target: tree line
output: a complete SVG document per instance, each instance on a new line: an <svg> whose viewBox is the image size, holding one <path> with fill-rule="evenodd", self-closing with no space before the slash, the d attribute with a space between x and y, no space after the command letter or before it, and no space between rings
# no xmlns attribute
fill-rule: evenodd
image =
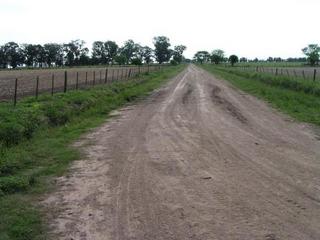
<svg viewBox="0 0 320 240"><path fill-rule="evenodd" d="M165 63L180 64L184 59L183 53L187 47L183 45L178 45L171 48L170 39L164 36L158 36L153 38L154 49L148 46L142 46L130 39L125 42L121 47L114 41L95 41L92 45L91 53L85 45L85 41L81 40L73 40L68 43L60 44L56 43L38 44L19 44L12 41L0 46L0 68L35 67L51 67L72 66L110 64L117 64L122 65L126 64L141 65L156 62L160 64Z"/></svg>
<svg viewBox="0 0 320 240"><path fill-rule="evenodd" d="M210 62L215 64L219 64L223 62L230 62L232 65L233 66L236 62L240 61L239 60L238 56L234 55L231 55L228 59L225 55L225 53L224 51L220 49L215 49L217 50L213 50L211 54L207 51L198 51L194 56L194 61L199 63L201 64ZM241 61L247 61L247 59L241 58Z"/></svg>
<svg viewBox="0 0 320 240"><path fill-rule="evenodd" d="M283 59L278 57L276 58L270 57L266 60L260 60L257 58L250 60L244 57L239 58L237 55L232 55L228 57L226 57L224 51L220 49L212 50L211 54L207 51L198 51L194 56L194 57L193 61L197 62L201 64L210 62L216 64L230 62L232 66L236 63L239 62L262 62L260 61L266 62L264 61L271 62L307 62L312 66L318 65L320 60L320 46L317 44L309 44L308 46L302 49L302 52L307 56L303 58L293 58Z"/></svg>

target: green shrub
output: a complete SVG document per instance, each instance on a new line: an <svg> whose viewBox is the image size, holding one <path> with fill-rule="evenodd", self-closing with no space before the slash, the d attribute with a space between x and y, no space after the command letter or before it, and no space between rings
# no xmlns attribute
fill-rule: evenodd
<svg viewBox="0 0 320 240"><path fill-rule="evenodd" d="M16 177L10 176L6 177L1 177L0 180L0 191L1 191L5 194L7 194L22 191L27 189L30 185L30 179L25 177L20 177L14 176Z"/></svg>
<svg viewBox="0 0 320 240"><path fill-rule="evenodd" d="M174 66L178 65L178 62L174 60L172 60L171 59L170 64Z"/></svg>
<svg viewBox="0 0 320 240"><path fill-rule="evenodd" d="M49 125L53 126L57 126L66 124L70 119L70 114L67 108L60 104L54 103L49 103L51 104L46 104L44 107L45 115L48 119L48 121Z"/></svg>
<svg viewBox="0 0 320 240"><path fill-rule="evenodd" d="M18 160L14 161L5 159L1 158L3 159L0 159L0 177L3 176L9 175L13 173L20 168Z"/></svg>
<svg viewBox="0 0 320 240"><path fill-rule="evenodd" d="M0 124L0 142L6 146L8 147L19 143L23 138L24 127L22 125L15 122L9 123L11 122L5 122Z"/></svg>
<svg viewBox="0 0 320 240"><path fill-rule="evenodd" d="M36 130L40 125L41 123L40 117L41 115L39 113L35 112L26 112L22 118L20 119L21 123L21 124L24 128L23 132L23 136L28 139L32 138L33 135Z"/></svg>

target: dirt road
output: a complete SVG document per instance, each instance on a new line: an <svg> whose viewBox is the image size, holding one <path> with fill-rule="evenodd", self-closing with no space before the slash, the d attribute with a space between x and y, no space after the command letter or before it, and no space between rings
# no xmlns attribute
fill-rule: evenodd
<svg viewBox="0 0 320 240"><path fill-rule="evenodd" d="M144 101L119 111L120 114L86 137L76 145L84 150L84 159L74 163L68 175L57 180L58 190L47 199L46 203L52 209L57 209L50 216L53 239L128 240L246 240L250 239L273 240L277 239L294 240L313 240L320 239L320 143L307 125L295 123L262 102L233 88L225 82L217 79L203 70L191 65L165 87L155 92Z"/></svg>

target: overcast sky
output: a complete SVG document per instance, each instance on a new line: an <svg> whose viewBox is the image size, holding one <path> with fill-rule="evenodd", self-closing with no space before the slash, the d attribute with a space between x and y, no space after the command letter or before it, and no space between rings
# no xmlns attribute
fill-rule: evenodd
<svg viewBox="0 0 320 240"><path fill-rule="evenodd" d="M197 50L211 51L217 48L224 49L227 55L236 54L240 57L254 58L281 57L285 58L302 56L301 49L309 43L320 43L320 0L182 0L72 0L0 0L0 44L10 41L21 43L28 43L67 42L73 39L84 39L90 48L94 40L113 40L121 45L126 39L132 39L140 44L152 46L152 38L161 34L169 37L172 45L182 44L187 46L186 56L191 58Z"/></svg>

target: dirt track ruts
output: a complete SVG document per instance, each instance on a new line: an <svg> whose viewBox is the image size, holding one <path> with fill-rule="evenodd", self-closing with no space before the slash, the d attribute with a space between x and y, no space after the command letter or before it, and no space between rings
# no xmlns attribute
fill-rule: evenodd
<svg viewBox="0 0 320 240"><path fill-rule="evenodd" d="M246 240L250 239L273 240L313 240L320 239L320 143L309 125L294 122L289 118L268 107L265 103L234 88L197 67L190 65L187 69L162 88L140 103L120 110L118 115L99 128L86 136L75 145L83 150L84 155L83 160L75 162L67 175L57 180L57 191L50 195L45 202L46 206L54 210L48 215L53 239L131 240L184 240L188 239L201 240Z"/></svg>

